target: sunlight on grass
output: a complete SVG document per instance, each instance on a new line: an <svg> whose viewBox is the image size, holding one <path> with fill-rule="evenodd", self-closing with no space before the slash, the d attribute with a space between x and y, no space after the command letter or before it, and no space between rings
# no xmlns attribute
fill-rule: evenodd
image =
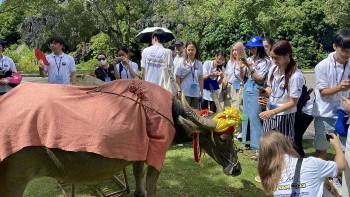
<svg viewBox="0 0 350 197"><path fill-rule="evenodd" d="M186 144L181 148L171 146L164 163L163 169L157 184L157 196L164 197L162 196L170 197L174 196L185 197L196 197L200 196L211 197L225 197L229 196L240 197L264 197L265 195L260 184L254 181L254 177L258 175L257 170L257 162L250 159L250 157L255 151L249 150L238 154L243 170L241 175L236 177L225 176L221 167L212 159L207 155L204 161L204 167L200 167L198 163L194 162L193 155L193 150L191 144ZM28 186L25 193L24 197L63 197L56 185L56 180L49 178L41 178L32 181ZM103 191L108 192L114 190L117 185L105 182L93 186L91 185L77 186L77 196L88 197L98 196L94 191L98 188ZM131 193L123 195L126 197L132 197L135 186L135 183L132 174L132 169L129 165L127 172ZM312 140L304 140L304 147L308 157L314 152L312 145ZM334 158L334 149L331 149L330 159ZM236 142L238 146L241 146L239 142Z"/></svg>

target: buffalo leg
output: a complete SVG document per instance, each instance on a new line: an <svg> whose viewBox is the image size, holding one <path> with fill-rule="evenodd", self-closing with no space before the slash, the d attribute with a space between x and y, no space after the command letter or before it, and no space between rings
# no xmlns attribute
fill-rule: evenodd
<svg viewBox="0 0 350 197"><path fill-rule="evenodd" d="M0 167L0 197L22 197L29 180L20 176L18 178L18 175L23 175L17 173L15 168L11 167L7 165L3 165L1 166Z"/></svg>
<svg viewBox="0 0 350 197"><path fill-rule="evenodd" d="M133 172L135 179L136 186L135 190L134 197L146 197L146 192L144 188L143 182L144 172L144 162L135 162L133 165Z"/></svg>
<svg viewBox="0 0 350 197"><path fill-rule="evenodd" d="M156 184L160 174L160 171L159 171L152 166L148 166L146 179L146 183L147 197L154 197L156 192Z"/></svg>

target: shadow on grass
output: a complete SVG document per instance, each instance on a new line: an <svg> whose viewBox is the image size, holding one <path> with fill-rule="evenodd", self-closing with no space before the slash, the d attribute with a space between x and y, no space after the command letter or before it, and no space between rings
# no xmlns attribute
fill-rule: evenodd
<svg viewBox="0 0 350 197"><path fill-rule="evenodd" d="M250 152L239 153L239 159L242 165L243 170L241 176L233 177L224 175L222 167L217 164L213 159L206 155L204 159L204 167L201 167L198 163L194 162L193 155L193 150L190 144L186 144L181 148L172 146L167 154L162 171L157 183L157 196L169 196L190 197L205 196L225 197L229 196L242 197L254 196L261 197L266 196L264 193L260 184L255 182L254 178L257 174L256 166L258 164L245 155ZM56 185L56 180L49 178L41 178L31 182L27 188L24 196L29 197L54 197L63 196L60 192ZM92 185L77 185L76 190L77 196L89 197L92 196L100 196L95 189L102 191L113 191L117 187L110 181ZM135 186L135 182L132 173L132 168L130 165L127 169L127 174L130 186L131 193L122 196L129 197L133 196Z"/></svg>

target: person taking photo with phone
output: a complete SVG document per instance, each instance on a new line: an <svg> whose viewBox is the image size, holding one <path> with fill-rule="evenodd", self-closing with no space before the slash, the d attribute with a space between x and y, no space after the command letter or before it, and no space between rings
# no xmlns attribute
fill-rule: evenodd
<svg viewBox="0 0 350 197"><path fill-rule="evenodd" d="M282 40L273 45L270 53L275 65L269 69L266 89L261 89L259 93L261 96L267 98L267 102L266 111L261 112L259 116L263 121L263 132L268 132L272 130L280 132L290 140L294 139L294 130L295 114L297 110L297 104L302 92L302 88L305 83L304 78L300 70L299 70L293 57L292 47L288 41ZM259 99L259 104L264 104L264 99Z"/></svg>
<svg viewBox="0 0 350 197"><path fill-rule="evenodd" d="M350 98L350 83L349 79L350 73L350 29L342 29L333 35L333 48L335 51L329 54L327 58L326 58L316 65L315 70L316 85L315 92L315 100L313 108L314 124L315 129L314 146L316 150L314 155L323 159L325 159L330 145L325 136L326 133L333 133L335 129L334 126L338 116L338 109L341 108L342 97ZM349 192L348 188L344 189L341 189L341 185L338 179L330 180L338 190L338 193L344 192L343 196L349 196ZM342 144L345 144L346 138L344 137L340 137Z"/></svg>
<svg viewBox="0 0 350 197"><path fill-rule="evenodd" d="M258 103L259 92L258 89L259 86L264 86L265 78L271 65L271 62L266 53L263 46L263 39L259 36L252 36L246 45L252 55L246 60L242 58L243 63L245 67L241 74L241 78L246 77L248 78L244 86L243 93L243 113L248 117L247 121L242 121L242 143L246 144L248 125L250 125L250 147L247 147L247 149L253 149L257 152L251 156L251 160L257 160L258 154L259 144L259 140L261 135L262 129L262 125L259 116L261 109Z"/></svg>
<svg viewBox="0 0 350 197"><path fill-rule="evenodd" d="M108 60L105 54L103 53L99 53L97 57L97 59L99 63L98 67L95 71L95 74L97 78L105 82L109 82L114 80L119 79L119 76L115 65L111 64L108 63Z"/></svg>
<svg viewBox="0 0 350 197"><path fill-rule="evenodd" d="M303 196L322 197L325 193L324 186L328 187L324 182L325 177L336 177L338 172L345 170L346 164L343 152L340 147L340 143L338 138L335 134L331 133L329 138L330 142L335 148L335 154L334 161L326 161L315 157L311 157L300 159L298 154L293 147L291 141L279 132L273 131L268 131L270 132L263 133L260 140L260 151L258 163L258 171L264 191L269 195L273 194L275 196Z"/></svg>
<svg viewBox="0 0 350 197"><path fill-rule="evenodd" d="M119 76L120 79L135 79L138 74L138 64L130 60L129 51L126 47L123 46L118 48L118 57L114 59L113 64L116 65L116 66Z"/></svg>
<svg viewBox="0 0 350 197"><path fill-rule="evenodd" d="M201 109L209 109L211 113L212 112L216 112L216 107L214 102L213 101L211 87L214 89L214 93L218 96L220 92L219 86L224 80L225 75L224 74L223 67L226 61L226 52L222 50L220 50L216 52L214 60L208 60L204 62L203 67L204 91L203 89L203 101L201 104Z"/></svg>

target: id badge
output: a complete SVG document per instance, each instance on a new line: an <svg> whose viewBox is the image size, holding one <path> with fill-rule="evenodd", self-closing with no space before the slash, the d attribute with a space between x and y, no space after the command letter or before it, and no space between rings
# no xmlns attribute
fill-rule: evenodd
<svg viewBox="0 0 350 197"><path fill-rule="evenodd" d="M253 82L252 81L248 81L247 80L246 85L247 89L246 87L247 92L252 92L253 90Z"/></svg>
<svg viewBox="0 0 350 197"><path fill-rule="evenodd" d="M233 86L235 90L239 90L240 88L240 81L238 80L234 80L233 82Z"/></svg>
<svg viewBox="0 0 350 197"><path fill-rule="evenodd" d="M55 81L58 83L62 84L63 82L63 75L61 74L62 75L57 74L56 76L55 74Z"/></svg>
<svg viewBox="0 0 350 197"><path fill-rule="evenodd" d="M198 91L198 85L196 84L191 84L190 89L191 93L197 93Z"/></svg>
<svg viewBox="0 0 350 197"><path fill-rule="evenodd" d="M109 77L105 77L104 80L106 82L110 82L111 80L111 78Z"/></svg>
<svg viewBox="0 0 350 197"><path fill-rule="evenodd" d="M269 105L268 109L271 110L272 110L276 109L276 105L269 104Z"/></svg>

